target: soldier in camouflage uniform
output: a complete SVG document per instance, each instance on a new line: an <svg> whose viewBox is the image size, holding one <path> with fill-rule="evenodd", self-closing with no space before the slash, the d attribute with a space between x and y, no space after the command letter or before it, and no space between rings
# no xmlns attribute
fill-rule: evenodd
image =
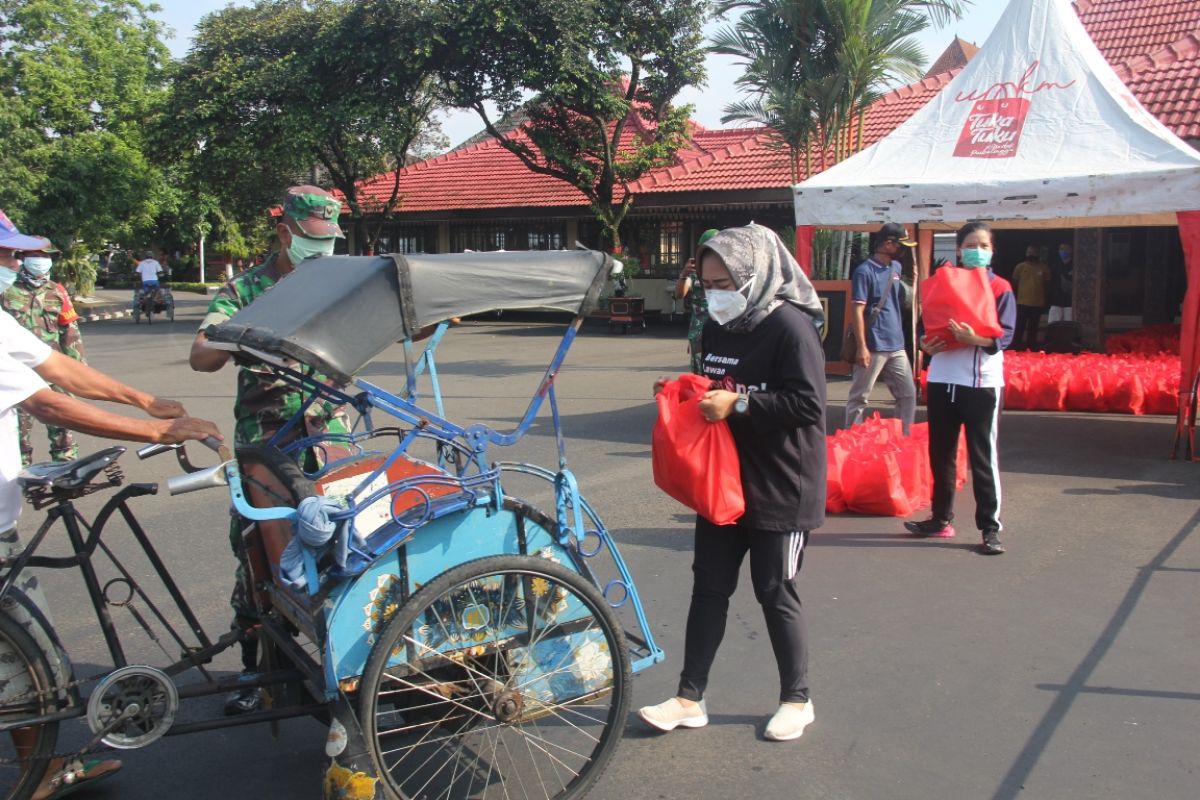
<svg viewBox="0 0 1200 800"><path fill-rule="evenodd" d="M27 252L24 256L23 265L14 284L0 296L0 306L12 316L23 327L32 332L53 349L84 363L82 340L78 325L78 317L65 287L49 278L51 258L46 252ZM73 460L79 452L71 433L65 428L47 424L51 460L56 461ZM32 415L22 410L18 412L22 466L28 466L33 460L32 434L34 421ZM64 391L56 386L51 386L56 391Z"/></svg>
<svg viewBox="0 0 1200 800"><path fill-rule="evenodd" d="M222 323L270 289L306 258L332 254L335 239L342 236L337 223L341 203L326 191L314 186L299 186L288 189L282 205L282 220L276 227L280 248L266 262L233 278L213 298L192 347L189 363L196 371L215 372L231 359L231 351L208 348L204 331L211 325ZM300 410L306 397L303 392L279 379L260 365L242 364L238 368L235 408L235 447L265 445ZM235 516L230 530L231 544L239 561L231 602L235 615L234 625L247 632L255 625L254 603L242 561L244 528L249 523ZM340 408L326 401L315 402L307 409L303 426L294 426L287 432L288 441L330 433L348 433L351 427ZM262 693L254 688L233 693L224 707L227 714L245 713L259 708ZM257 671L257 641L249 634L243 638L243 668L245 672ZM323 453L314 451L306 456L317 466Z"/></svg>

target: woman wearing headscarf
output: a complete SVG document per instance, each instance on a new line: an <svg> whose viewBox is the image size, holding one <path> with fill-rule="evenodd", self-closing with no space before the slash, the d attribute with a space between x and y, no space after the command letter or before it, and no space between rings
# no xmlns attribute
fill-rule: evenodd
<svg viewBox="0 0 1200 800"><path fill-rule="evenodd" d="M714 382L699 406L708 421L727 420L738 451L746 513L733 525L719 526L698 515L695 526L694 583L686 629L685 654L677 695L662 703L640 709L639 716L658 730L704 726L708 720L704 698L709 672L724 633L729 600L735 590L742 561L749 551L754 592L762 608L780 676L780 706L763 731L766 739L784 741L798 738L814 718L807 680L807 646L804 618L796 584L810 532L824 523L826 476L824 359L817 328L824 318L815 290L777 235L756 224L724 230L706 242L697 255L710 316L702 335L703 371ZM667 379L660 379L654 387L657 394Z"/></svg>

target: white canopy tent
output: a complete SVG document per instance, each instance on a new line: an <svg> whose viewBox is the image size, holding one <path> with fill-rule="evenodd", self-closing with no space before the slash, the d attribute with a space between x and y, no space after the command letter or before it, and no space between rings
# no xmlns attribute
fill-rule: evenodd
<svg viewBox="0 0 1200 800"><path fill-rule="evenodd" d="M1067 0L1012 0L982 49L932 101L878 143L794 187L797 225L824 227L876 227L887 220L953 230L973 218L994 221L997 227L1093 227L1175 224L1175 211L1200 208L1200 156L1140 105L1096 48Z"/></svg>
<svg viewBox="0 0 1200 800"><path fill-rule="evenodd" d="M997 228L1065 228L1179 224L1187 263L1188 289L1183 308L1180 407L1175 444L1179 443L1186 423L1190 456L1196 418L1196 389L1200 363L1200 156L1142 107L1100 53L1067 0L1012 0L982 49L934 99L886 137L861 152L795 186L797 259L807 267L811 262L812 231L815 227L873 229L885 222L916 223L923 229L955 229L970 220L985 220Z"/></svg>

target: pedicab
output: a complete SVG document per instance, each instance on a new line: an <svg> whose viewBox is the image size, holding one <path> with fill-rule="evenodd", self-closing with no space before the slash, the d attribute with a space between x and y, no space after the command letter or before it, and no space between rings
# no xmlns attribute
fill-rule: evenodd
<svg viewBox="0 0 1200 800"><path fill-rule="evenodd" d="M229 321L206 330L208 342L264 367L305 394L305 406L267 447L240 450L237 459L171 481L172 493L226 484L239 515L256 523L246 541L271 667L300 669L306 691L328 705L330 722L325 797L404 798L581 797L613 757L629 706L631 675L662 660L632 577L609 531L581 492L568 463L554 381L580 328L618 264L600 252L578 251L362 257L334 256L310 260ZM569 310L573 315L516 428L506 432L481 423L463 425L446 419L434 352L451 319L505 309ZM521 440L547 405L558 455L556 468L496 459L494 453ZM356 416L351 433L308 436L280 449L311 403L341 404ZM392 392L358 376L373 358L398 341L404 343L404 390ZM273 698L275 704L306 702L305 698ZM415 341L431 333L419 355Z"/></svg>
<svg viewBox="0 0 1200 800"><path fill-rule="evenodd" d="M145 317L147 324L152 324L154 313L165 314L169 321L174 321L175 304L172 291L169 287L160 284L156 286L139 288L135 297L132 311L132 315L136 324L140 323L142 317Z"/></svg>

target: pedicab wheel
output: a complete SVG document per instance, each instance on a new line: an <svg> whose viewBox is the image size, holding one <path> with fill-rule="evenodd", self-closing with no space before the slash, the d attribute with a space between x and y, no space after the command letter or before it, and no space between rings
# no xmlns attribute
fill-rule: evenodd
<svg viewBox="0 0 1200 800"><path fill-rule="evenodd" d="M175 308L173 304L167 307L166 313L169 321L173 322L175 318Z"/></svg>
<svg viewBox="0 0 1200 800"><path fill-rule="evenodd" d="M132 314L135 324L140 324L140 316L141 318L140 308L135 307Z"/></svg>
<svg viewBox="0 0 1200 800"><path fill-rule="evenodd" d="M616 750L628 711L631 670L626 641L611 609L598 590L581 575L546 558L516 555L487 557L452 568L419 589L384 626L372 650L360 689L359 716L386 798L403 800L427 797L488 799L532 795L545 800L582 797L601 775Z"/></svg>
<svg viewBox="0 0 1200 800"><path fill-rule="evenodd" d="M57 709L57 681L47 658L30 634L6 613L0 611L0 676L5 686L3 694L12 696L0 699L0 721L11 722L52 713ZM47 771L57 740L59 723L51 722L23 730L26 740L21 753L16 752L13 735L0 734L0 798L7 800L29 800Z"/></svg>

